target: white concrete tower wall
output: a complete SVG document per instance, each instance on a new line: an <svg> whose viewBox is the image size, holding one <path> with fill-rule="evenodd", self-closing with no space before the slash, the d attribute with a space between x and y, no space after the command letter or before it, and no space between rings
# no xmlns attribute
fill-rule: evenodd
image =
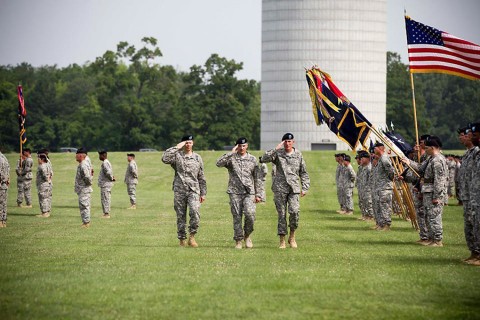
<svg viewBox="0 0 480 320"><path fill-rule="evenodd" d="M374 125L385 125L386 119L386 38L387 0L262 0L262 68L261 91L261 149L266 150L276 146L284 133L291 132L295 135L296 145L300 150L325 149L332 148L345 151L349 147L330 132L326 125L317 126L314 119L305 76L305 69L315 64L322 70L330 74L339 88Z"/></svg>

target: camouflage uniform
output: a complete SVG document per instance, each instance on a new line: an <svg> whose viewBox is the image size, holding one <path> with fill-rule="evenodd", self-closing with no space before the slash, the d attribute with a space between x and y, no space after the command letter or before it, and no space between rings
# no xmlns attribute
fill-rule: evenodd
<svg viewBox="0 0 480 320"><path fill-rule="evenodd" d="M21 205L25 197L26 206L30 206L32 203L31 195L31 191L33 175L32 171L33 167L33 161L31 157L27 157L22 161L19 159L17 163L16 171L17 175L17 205Z"/></svg>
<svg viewBox="0 0 480 320"><path fill-rule="evenodd" d="M454 195L455 185L455 176L456 168L457 166L455 161L453 160L447 160L448 170L449 168L448 183L448 197L452 197Z"/></svg>
<svg viewBox="0 0 480 320"><path fill-rule="evenodd" d="M131 205L136 205L136 187L138 183L138 169L135 160L132 159L128 164L126 172L124 181L127 186L127 191L130 198L130 201Z"/></svg>
<svg viewBox="0 0 480 320"><path fill-rule="evenodd" d="M249 236L254 230L255 213L256 213L255 197L261 198L263 189L263 184L258 167L256 158L248 153L242 156L237 153L230 153L222 155L216 162L217 167L224 167L228 169L229 175L229 180L227 192L229 194L231 211L233 217L234 237L234 241L239 241ZM245 215L244 226L242 229L242 215Z"/></svg>
<svg viewBox="0 0 480 320"><path fill-rule="evenodd" d="M267 173L268 173L268 169L267 165L263 163L259 163L257 169L257 175L260 179L262 183L262 187L263 186L260 198L261 198L261 202L266 202L266 190L265 186Z"/></svg>
<svg viewBox="0 0 480 320"><path fill-rule="evenodd" d="M339 164L337 165L336 174L337 198L340 206L340 210L346 211L345 198L344 183L345 185L345 168L343 164Z"/></svg>
<svg viewBox="0 0 480 320"><path fill-rule="evenodd" d="M345 198L345 208L347 212L349 212L353 211L353 191L356 179L356 173L350 163L348 166L344 166L344 184L343 186Z"/></svg>
<svg viewBox="0 0 480 320"><path fill-rule="evenodd" d="M75 186L74 190L77 194L79 199L79 206L81 218L83 223L85 224L90 222L90 207L92 188L92 182L93 178L91 172L91 168L86 160L84 160L78 165L75 180Z"/></svg>
<svg viewBox="0 0 480 320"><path fill-rule="evenodd" d="M289 226L291 230L296 230L298 226L299 216L300 211L299 198L301 191L307 192L311 183L306 169L306 165L301 152L295 148L291 154L287 154L284 149L273 149L265 152L261 159L261 163L271 162L275 165L276 169L272 184L272 190L274 194L274 201L278 215L278 235L283 236L287 234L287 230L286 213L288 204L289 220Z"/></svg>
<svg viewBox="0 0 480 320"><path fill-rule="evenodd" d="M421 190L423 197L423 203L425 214L426 227L428 231L428 239L435 241L441 241L443 237L442 216L444 204L446 200L446 195L448 183L448 168L445 157L441 154L437 154L430 157L420 165L414 162L411 162L411 166L423 176L423 184ZM432 203L433 198L440 201L436 204Z"/></svg>
<svg viewBox="0 0 480 320"><path fill-rule="evenodd" d="M433 240L429 238L429 232L426 218L426 214L424 206L424 201L422 191L423 181L416 175L412 171L408 171L407 175L405 177L405 181L409 182L413 185L412 192L412 198L416 213L416 218L419 228L419 234L420 240ZM420 156L420 163L415 162L411 161L412 168L417 168L417 169L426 163L427 159L429 159L428 155L425 153ZM415 157L418 159L418 156Z"/></svg>
<svg viewBox="0 0 480 320"><path fill-rule="evenodd" d="M480 149L477 149L477 151L473 158L472 173L470 177L471 181L470 198L471 210L473 214L474 218L473 223L473 244L472 246L473 250L471 250L473 254L480 255L480 179L478 178L480 175Z"/></svg>
<svg viewBox="0 0 480 320"><path fill-rule="evenodd" d="M377 226L383 227L391 225L392 203L394 169L390 160L386 154L383 154L378 160L377 164L372 171L373 189L372 189L374 200L374 210L376 217Z"/></svg>
<svg viewBox="0 0 480 320"><path fill-rule="evenodd" d="M40 209L42 214L50 212L51 210L52 195L51 168L47 163L43 163L38 166L36 176L36 184L39 202Z"/></svg>
<svg viewBox="0 0 480 320"><path fill-rule="evenodd" d="M373 218L373 209L371 184L372 166L370 162L365 166L360 166L359 169L357 179L357 185L359 200L359 206L362 213L362 217L367 218Z"/></svg>
<svg viewBox="0 0 480 320"><path fill-rule="evenodd" d="M175 147L173 147L166 150L162 157L162 161L166 164L170 164L175 172L173 184L174 198L174 207L177 217L177 235L178 239L182 240L186 239L186 220L187 206L189 210L190 219L189 224L189 234L197 234L200 221L200 197L204 197L207 192L207 187L204 175L204 166L201 156L194 152L190 155L186 155L182 150Z"/></svg>
<svg viewBox="0 0 480 320"><path fill-rule="evenodd" d="M100 188L102 208L104 214L110 214L111 196L111 190L114 184L113 179L114 181L113 171L112 166L108 159L104 159L102 163L100 171L98 178L98 185Z"/></svg>
<svg viewBox="0 0 480 320"><path fill-rule="evenodd" d="M0 221L3 225L7 220L7 199L10 175L10 167L8 161L4 155L0 151Z"/></svg>
<svg viewBox="0 0 480 320"><path fill-rule="evenodd" d="M459 184L461 200L463 204L464 214L464 230L467 246L472 254L480 250L475 247L476 239L474 231L475 220L474 211L472 210L471 197L470 192L472 188L472 176L474 165L474 157L477 153L479 148L477 147L473 147L466 151L466 152L462 159L461 166L459 170ZM477 176L474 180L478 180Z"/></svg>

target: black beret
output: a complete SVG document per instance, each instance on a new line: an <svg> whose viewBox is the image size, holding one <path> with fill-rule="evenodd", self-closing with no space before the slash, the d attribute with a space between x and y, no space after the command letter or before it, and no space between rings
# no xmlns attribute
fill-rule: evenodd
<svg viewBox="0 0 480 320"><path fill-rule="evenodd" d="M360 153L359 154L359 158L370 158L370 154L368 152L364 151Z"/></svg>
<svg viewBox="0 0 480 320"><path fill-rule="evenodd" d="M240 137L242 138L238 138L236 142L236 145L243 144L245 144L249 141L244 137Z"/></svg>
<svg viewBox="0 0 480 320"><path fill-rule="evenodd" d="M101 154L107 154L107 150L105 149L101 149L103 150L99 150L98 153Z"/></svg>
<svg viewBox="0 0 480 320"><path fill-rule="evenodd" d="M46 154L41 153L43 154L38 154L38 158L39 158L44 161L47 161L47 157Z"/></svg>
<svg viewBox="0 0 480 320"><path fill-rule="evenodd" d="M127 156L131 157L135 157L135 154L131 153L127 153Z"/></svg>
<svg viewBox="0 0 480 320"><path fill-rule="evenodd" d="M294 137L292 133L285 133L282 138L282 141L289 140L295 139L294 138Z"/></svg>
<svg viewBox="0 0 480 320"><path fill-rule="evenodd" d="M85 149L87 148L82 147L80 148L78 148L76 152L76 154L88 154L87 150Z"/></svg>
<svg viewBox="0 0 480 320"><path fill-rule="evenodd" d="M467 127L462 127L458 129L457 128L457 133L459 134L463 134L461 133L465 134L467 129L470 129Z"/></svg>
<svg viewBox="0 0 480 320"><path fill-rule="evenodd" d="M425 144L426 146L430 146L440 148L442 147L442 143L439 137L435 136L431 136L426 140Z"/></svg>
<svg viewBox="0 0 480 320"><path fill-rule="evenodd" d="M378 141L377 140L374 146L375 147L385 146L384 145L382 142Z"/></svg>
<svg viewBox="0 0 480 320"><path fill-rule="evenodd" d="M25 152L31 153L31 149L29 148L23 148L22 153Z"/></svg>
<svg viewBox="0 0 480 320"><path fill-rule="evenodd" d="M425 141L431 136L427 134L424 135L420 136L419 140L422 141L422 140Z"/></svg>
<svg viewBox="0 0 480 320"><path fill-rule="evenodd" d="M473 123L469 125L473 133L474 132L480 132L480 123Z"/></svg>
<svg viewBox="0 0 480 320"><path fill-rule="evenodd" d="M40 149L37 151L37 154L44 154L48 155L48 151L49 153L48 149L44 148Z"/></svg>
<svg viewBox="0 0 480 320"><path fill-rule="evenodd" d="M344 157L343 157L345 161L349 161L350 162L351 161L351 157L348 155L344 155Z"/></svg>
<svg viewBox="0 0 480 320"><path fill-rule="evenodd" d="M193 140L193 135L184 135L181 140L181 142L191 140Z"/></svg>

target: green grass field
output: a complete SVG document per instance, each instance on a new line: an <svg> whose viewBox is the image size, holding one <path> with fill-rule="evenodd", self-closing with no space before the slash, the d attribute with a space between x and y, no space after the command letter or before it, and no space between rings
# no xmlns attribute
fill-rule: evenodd
<svg viewBox="0 0 480 320"><path fill-rule="evenodd" d="M7 155L11 165L12 183L9 190L8 227L0 230L0 319L373 319L480 319L480 268L463 264L460 260L469 255L464 239L462 208L457 206L444 207L444 248L431 248L415 244L418 236L409 223L394 217L391 232L379 232L368 229L372 224L358 220L358 209L352 217L335 214L338 208L334 183L335 165L333 152L304 152L311 180L311 191L301 201L300 226L297 233L298 249L279 250L276 232L277 218L272 199L270 174L267 178L267 203L257 207L257 219L253 235L254 249L234 250L232 221L226 192L227 171L216 167L215 162L222 152L200 152L204 160L208 189L207 200L201 207L201 223L197 238L200 248L180 248L178 244L172 192L173 169L161 162L161 153L136 153L141 179L137 189L138 210L126 210L129 202L123 179L127 164L125 152L108 154L118 181L112 191L112 219L102 219L99 188L95 186L92 198L92 226L88 229L82 229L77 197L73 190L76 167L75 154L51 154L55 174L52 216L47 219L34 217L40 212L35 186L33 190L34 208L26 209L16 208L15 154ZM100 165L97 155L92 153L96 182Z"/></svg>

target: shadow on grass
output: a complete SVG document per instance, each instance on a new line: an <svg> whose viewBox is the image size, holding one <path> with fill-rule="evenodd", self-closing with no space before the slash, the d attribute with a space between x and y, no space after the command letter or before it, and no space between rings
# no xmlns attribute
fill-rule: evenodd
<svg viewBox="0 0 480 320"><path fill-rule="evenodd" d="M449 265L453 264L462 265L467 265L462 262L461 258L442 257L422 256L395 256L394 260L397 263L402 263L406 265L422 264L423 265ZM439 248L433 248L435 250Z"/></svg>
<svg viewBox="0 0 480 320"><path fill-rule="evenodd" d="M337 225L333 226L326 226L327 229L343 231L350 231L354 230L361 231L368 231L372 233L390 233L403 232L416 233L416 231L412 228L397 228L391 227L393 228L389 231L385 232L386 231L378 231L371 229L370 228L374 225L372 224L362 224L364 225L354 226L355 227L349 226L341 226Z"/></svg>
<svg viewBox="0 0 480 320"><path fill-rule="evenodd" d="M305 209L301 208L301 213L306 213L323 214L334 214L335 212L335 210L334 209L330 210L324 209Z"/></svg>
<svg viewBox="0 0 480 320"><path fill-rule="evenodd" d="M32 216L32 217L37 215L39 213L34 212L36 213L20 213L12 212L8 212L8 216Z"/></svg>

